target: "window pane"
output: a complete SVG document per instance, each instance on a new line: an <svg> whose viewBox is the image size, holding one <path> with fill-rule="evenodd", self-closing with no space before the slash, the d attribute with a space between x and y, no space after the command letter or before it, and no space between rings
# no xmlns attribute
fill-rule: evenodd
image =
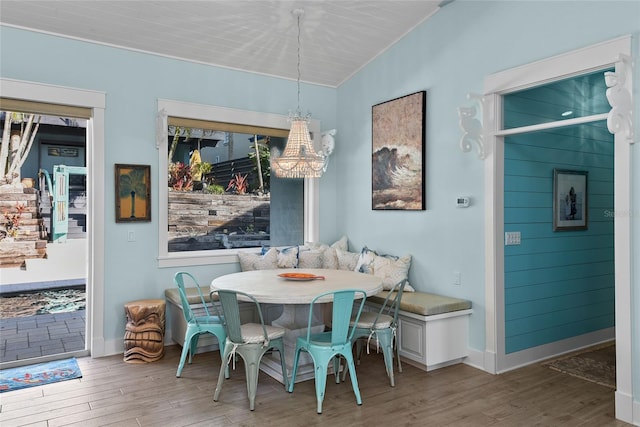
<svg viewBox="0 0 640 427"><path fill-rule="evenodd" d="M606 86L604 78L604 70L579 76L508 94L503 97L504 113L504 129L509 129L600 114L609 112L611 108L606 98Z"/></svg>
<svg viewBox="0 0 640 427"><path fill-rule="evenodd" d="M303 243L304 207L303 180L286 180L270 176L270 151L275 147L282 151L286 142L286 137L256 135L216 130L209 125L207 129L173 126L171 120L168 132L169 169L168 180L169 201L168 220L168 252L212 250L277 245L294 245ZM261 159L258 167L257 157Z"/></svg>

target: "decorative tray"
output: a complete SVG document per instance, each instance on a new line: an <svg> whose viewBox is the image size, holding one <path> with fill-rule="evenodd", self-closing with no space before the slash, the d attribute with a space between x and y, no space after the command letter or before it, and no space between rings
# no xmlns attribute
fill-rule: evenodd
<svg viewBox="0 0 640 427"><path fill-rule="evenodd" d="M300 281L307 281L321 279L319 280L323 280L326 278L323 276L318 276L313 274L307 273L280 273L282 274L278 274L278 276L287 280Z"/></svg>

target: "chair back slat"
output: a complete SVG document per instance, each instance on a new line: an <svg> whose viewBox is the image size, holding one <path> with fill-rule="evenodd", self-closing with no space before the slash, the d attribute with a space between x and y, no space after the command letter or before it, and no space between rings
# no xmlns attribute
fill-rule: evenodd
<svg viewBox="0 0 640 427"><path fill-rule="evenodd" d="M356 319L359 319L366 297L366 293L358 289L347 289L343 290L326 292L316 296L311 303L307 334L307 340L310 340L311 326L313 319L314 306L321 299L331 294L333 298L331 333L331 341L332 345L339 345L350 341L355 330L355 327L349 328L351 318L352 318L355 300L359 297L359 302L356 312Z"/></svg>
<svg viewBox="0 0 640 427"><path fill-rule="evenodd" d="M390 293L390 296L395 290L395 296L391 299L391 303L389 305L389 314L393 313L392 316L394 320L394 323L397 323L398 314L403 293L408 280L404 278L404 280L394 286Z"/></svg>
<svg viewBox="0 0 640 427"><path fill-rule="evenodd" d="M211 316L207 308L207 304L203 295L199 284L193 275L187 272L177 272L174 277L174 282L178 287L181 303L186 321L197 323L196 317L190 304L189 303L186 290L185 277L188 277L191 283L197 289L202 305L207 316Z"/></svg>
<svg viewBox="0 0 640 427"><path fill-rule="evenodd" d="M332 311L332 333L331 340L333 345L343 343L348 339L349 327L349 320L351 317L353 307L355 292L351 291L338 292L334 295Z"/></svg>
<svg viewBox="0 0 640 427"><path fill-rule="evenodd" d="M382 314L387 314L393 318L393 325L397 324L398 315L403 292L408 281L409 280L405 279L395 285L389 292L377 315L373 324L373 329L375 329L379 319Z"/></svg>
<svg viewBox="0 0 640 427"><path fill-rule="evenodd" d="M223 315L227 329L227 335L230 341L237 344L241 344L245 342L243 337L241 328L242 324L238 301L239 294L254 304L262 327L265 342L269 341L267 332L265 326L262 311L259 302L251 295L240 291L224 290L216 290L211 292L212 300L214 294L218 294L219 302L223 311Z"/></svg>
<svg viewBox="0 0 640 427"><path fill-rule="evenodd" d="M239 307L236 292L228 291L218 290L220 291L214 291L218 296L220 305L221 304L224 316L228 339L235 343L242 343L243 341L241 330L241 323Z"/></svg>

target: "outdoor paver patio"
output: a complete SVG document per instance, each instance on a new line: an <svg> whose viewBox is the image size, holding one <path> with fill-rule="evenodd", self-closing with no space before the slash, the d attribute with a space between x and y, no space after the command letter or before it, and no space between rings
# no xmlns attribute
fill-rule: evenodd
<svg viewBox="0 0 640 427"><path fill-rule="evenodd" d="M29 316L0 319L0 362L7 362L80 350L85 350L85 321L86 313L85 309L76 311L52 314L42 314Z"/></svg>

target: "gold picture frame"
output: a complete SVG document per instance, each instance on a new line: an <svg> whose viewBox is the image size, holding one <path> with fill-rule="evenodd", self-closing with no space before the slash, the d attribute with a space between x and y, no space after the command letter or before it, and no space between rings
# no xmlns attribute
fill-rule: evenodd
<svg viewBox="0 0 640 427"><path fill-rule="evenodd" d="M150 194L151 184L150 165L115 164L115 192L116 222L147 222L151 221L151 205Z"/></svg>

